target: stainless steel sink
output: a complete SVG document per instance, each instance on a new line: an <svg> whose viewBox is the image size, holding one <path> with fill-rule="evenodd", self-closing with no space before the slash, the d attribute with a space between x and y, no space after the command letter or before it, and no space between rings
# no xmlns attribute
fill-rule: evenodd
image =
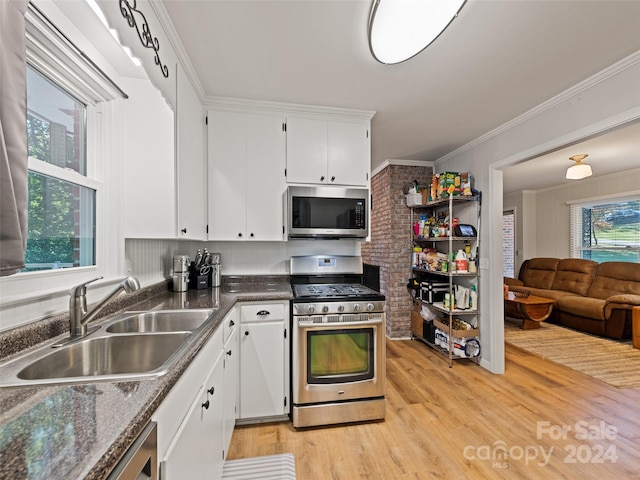
<svg viewBox="0 0 640 480"><path fill-rule="evenodd" d="M97 330L84 337L48 344L13 360L0 365L0 387L96 381L100 380L119 381L159 377L167 372L184 353L199 331L215 313L215 309L196 309L192 310L168 310L127 312L116 315L99 325Z"/></svg>
<svg viewBox="0 0 640 480"><path fill-rule="evenodd" d="M193 331L197 330L211 317L215 310L211 309L202 309L200 310L172 310L137 312L128 312L118 316L106 327L106 331L110 333L145 333L168 332Z"/></svg>
<svg viewBox="0 0 640 480"><path fill-rule="evenodd" d="M18 372L17 377L23 380L44 380L79 377L115 377L122 375L160 373L167 362L187 341L192 333L183 333L148 335L130 335L90 338L60 349L54 349L47 355L33 362Z"/></svg>

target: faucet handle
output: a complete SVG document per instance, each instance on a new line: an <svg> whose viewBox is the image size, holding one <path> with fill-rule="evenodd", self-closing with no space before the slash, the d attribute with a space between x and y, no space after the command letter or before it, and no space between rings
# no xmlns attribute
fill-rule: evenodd
<svg viewBox="0 0 640 480"><path fill-rule="evenodd" d="M104 277L100 276L98 277L73 287L72 288L70 292L70 296L73 298L78 298L86 294L86 286L91 283L101 279Z"/></svg>

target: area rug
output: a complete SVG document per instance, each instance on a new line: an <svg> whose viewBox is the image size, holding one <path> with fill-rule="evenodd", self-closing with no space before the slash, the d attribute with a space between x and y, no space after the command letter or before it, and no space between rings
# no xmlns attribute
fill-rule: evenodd
<svg viewBox="0 0 640 480"><path fill-rule="evenodd" d="M524 330L520 328L521 323L505 319L505 341L522 349L600 380L618 388L627 388L640 387L640 349L633 349L631 341L618 341L599 337L552 324L542 323L540 329Z"/></svg>
<svg viewBox="0 0 640 480"><path fill-rule="evenodd" d="M225 461L222 478L224 480L296 480L295 462L294 455L290 453L280 454L240 459Z"/></svg>

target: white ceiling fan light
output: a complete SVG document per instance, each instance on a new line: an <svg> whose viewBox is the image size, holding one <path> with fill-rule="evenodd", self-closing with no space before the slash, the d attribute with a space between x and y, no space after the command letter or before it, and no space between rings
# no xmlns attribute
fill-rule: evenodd
<svg viewBox="0 0 640 480"><path fill-rule="evenodd" d="M429 46L449 25L458 14L467 0L373 0L369 21L368 33L370 50L374 58L381 63L388 65L400 63L416 55Z"/></svg>
<svg viewBox="0 0 640 480"><path fill-rule="evenodd" d="M586 178L592 175L592 170L590 165L582 163L582 160L586 158L589 154L579 154L572 156L568 158L576 163L567 169L566 175L566 179L575 180Z"/></svg>

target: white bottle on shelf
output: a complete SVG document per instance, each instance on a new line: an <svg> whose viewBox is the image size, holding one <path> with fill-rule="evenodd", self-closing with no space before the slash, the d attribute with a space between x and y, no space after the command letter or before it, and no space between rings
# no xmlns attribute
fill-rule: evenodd
<svg viewBox="0 0 640 480"><path fill-rule="evenodd" d="M471 287L469 303L469 308L472 310L477 310L477 304L478 298L477 294L476 287L477 286L473 285Z"/></svg>
<svg viewBox="0 0 640 480"><path fill-rule="evenodd" d="M467 273L468 269L468 262L467 257L465 253L462 249L459 249L455 257L456 269L457 272L462 273Z"/></svg>

